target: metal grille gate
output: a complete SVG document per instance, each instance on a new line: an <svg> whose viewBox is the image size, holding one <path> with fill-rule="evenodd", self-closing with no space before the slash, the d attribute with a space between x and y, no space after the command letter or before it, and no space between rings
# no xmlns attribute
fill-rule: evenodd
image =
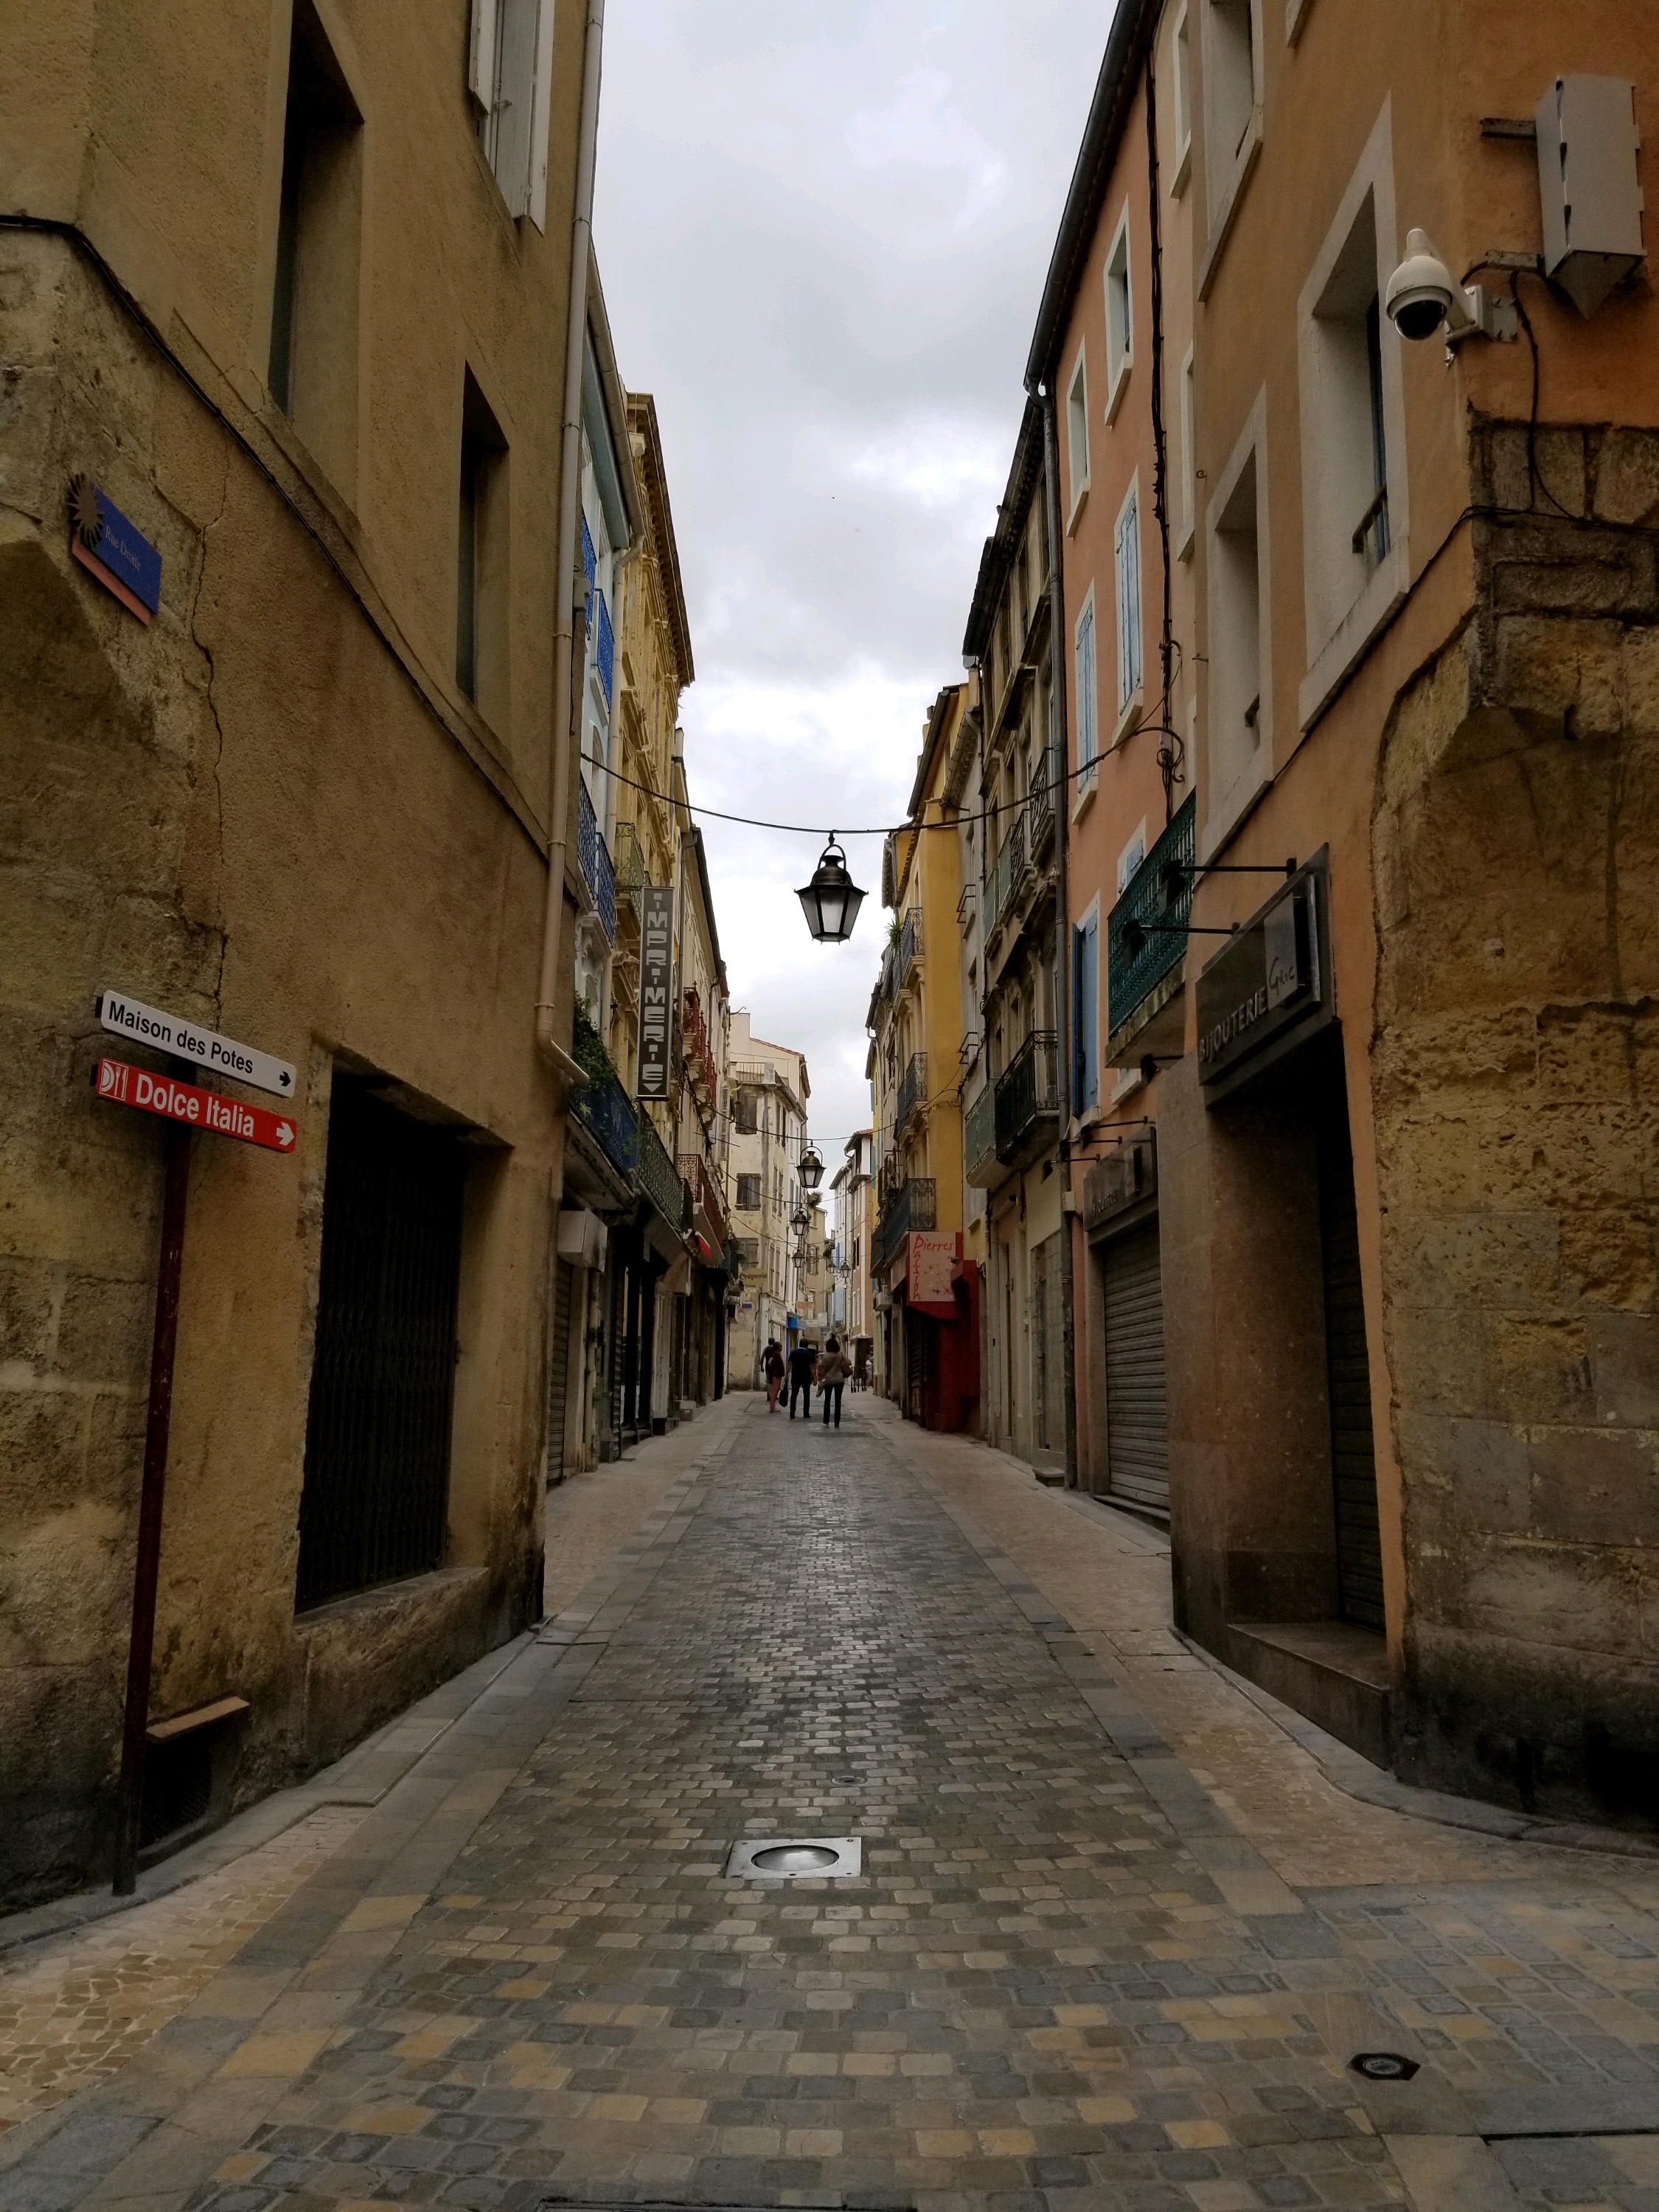
<svg viewBox="0 0 1659 2212"><path fill-rule="evenodd" d="M1107 1451L1109 1494L1126 1504L1163 1516L1169 1513L1169 1475L1164 1328L1158 1226L1155 1219L1108 1243L1103 1249L1107 1405Z"/></svg>
<svg viewBox="0 0 1659 2212"><path fill-rule="evenodd" d="M394 1110L354 1079L336 1075L330 1119L319 1310L301 1511L296 1607L302 1610L346 1593L436 1568L443 1555L455 1357L464 1153L453 1137Z"/></svg>
<svg viewBox="0 0 1659 2212"><path fill-rule="evenodd" d="M1337 1552L1339 1609L1342 1618L1378 1630L1385 1627L1370 1378L1359 1263L1356 1200L1346 1118L1335 1117L1321 1133L1319 1160L1328 1369Z"/></svg>
<svg viewBox="0 0 1659 2212"><path fill-rule="evenodd" d="M569 1370L569 1336L575 1270L572 1263L555 1256L553 1293L547 1393L546 1474L549 1487L562 1480L565 1470L566 1429Z"/></svg>

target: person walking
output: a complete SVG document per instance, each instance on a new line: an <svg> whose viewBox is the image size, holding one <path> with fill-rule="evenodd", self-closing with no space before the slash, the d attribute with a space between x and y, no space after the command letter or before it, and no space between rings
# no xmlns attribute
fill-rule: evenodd
<svg viewBox="0 0 1659 2212"><path fill-rule="evenodd" d="M818 1381L823 1400L824 1425L830 1425L832 1398L836 1429L840 1426L843 1389L851 1369L836 1337L832 1334L827 1339L824 1357L818 1365Z"/></svg>
<svg viewBox="0 0 1659 2212"><path fill-rule="evenodd" d="M768 1340L763 1360L763 1373L767 1382L769 1413L775 1411L781 1388L787 1370L776 1339Z"/></svg>
<svg viewBox="0 0 1659 2212"><path fill-rule="evenodd" d="M788 1358L789 1389L789 1417L795 1419L798 1398L803 1404L803 1418L810 1421L811 1396L817 1364L816 1347L804 1340L793 1350Z"/></svg>

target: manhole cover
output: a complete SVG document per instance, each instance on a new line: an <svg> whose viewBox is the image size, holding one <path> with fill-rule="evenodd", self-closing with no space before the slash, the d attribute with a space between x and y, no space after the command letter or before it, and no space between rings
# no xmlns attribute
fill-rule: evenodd
<svg viewBox="0 0 1659 2212"><path fill-rule="evenodd" d="M1402 2054L1392 2052L1364 2052L1355 2055L1349 2063L1351 2069L1368 2079L1376 2081L1410 2081L1419 2069L1419 2063Z"/></svg>
<svg viewBox="0 0 1659 2212"><path fill-rule="evenodd" d="M727 1878L783 1880L804 1878L842 1878L861 1874L861 1843L859 1838L763 1838L746 1839L733 1845L725 1869Z"/></svg>

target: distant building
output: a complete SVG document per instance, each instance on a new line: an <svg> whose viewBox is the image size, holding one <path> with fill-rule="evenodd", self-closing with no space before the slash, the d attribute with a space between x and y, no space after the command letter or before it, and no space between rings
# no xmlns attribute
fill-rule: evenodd
<svg viewBox="0 0 1659 2212"><path fill-rule="evenodd" d="M977 1425L981 1382L981 1275L963 1262L963 1093L966 1042L957 951L960 907L959 849L955 817L980 733L965 683L943 688L927 717L905 823L884 849L882 893L895 918L869 1016L876 1070L876 1140L880 1206L872 1242L872 1279L878 1296L880 1385L909 1415L929 1427L954 1430Z"/></svg>
<svg viewBox="0 0 1659 2212"><path fill-rule="evenodd" d="M729 1167L732 1231L742 1276L731 1329L729 1369L732 1388L755 1388L760 1385L762 1353L769 1339L787 1349L801 1322L795 1300L800 1280L797 1256L799 1235L791 1223L802 1201L798 1168L807 1138L808 1073L805 1054L752 1036L749 1012L738 1008L731 1013L728 1050L731 1108Z"/></svg>

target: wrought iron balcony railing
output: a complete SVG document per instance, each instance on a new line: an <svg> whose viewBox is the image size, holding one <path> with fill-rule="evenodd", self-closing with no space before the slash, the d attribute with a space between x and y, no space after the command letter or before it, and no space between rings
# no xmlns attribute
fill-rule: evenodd
<svg viewBox="0 0 1659 2212"><path fill-rule="evenodd" d="M615 825L616 849L614 858L614 874L618 892L632 896L639 893L644 886L645 877L643 854L635 823L623 819Z"/></svg>
<svg viewBox="0 0 1659 2212"><path fill-rule="evenodd" d="M690 1194L644 1108L638 1110L639 1141L638 1184L675 1234L683 1234L690 1224Z"/></svg>
<svg viewBox="0 0 1659 2212"><path fill-rule="evenodd" d="M903 1182L878 1223L872 1243L872 1263L878 1271L884 1269L896 1255L905 1237L914 1230L933 1230L937 1222L937 1186L935 1179L912 1177Z"/></svg>
<svg viewBox="0 0 1659 2212"><path fill-rule="evenodd" d="M575 1012L573 1054L589 1078L587 1085L571 1093L569 1109L589 1131L609 1162L630 1182L637 1174L639 1159L638 1112L621 1081L599 1036L579 1004Z"/></svg>
<svg viewBox="0 0 1659 2212"><path fill-rule="evenodd" d="M1186 949L1194 886L1196 792L1190 794L1147 854L1109 913L1107 933L1109 1032L1120 1030L1181 959Z"/></svg>
<svg viewBox="0 0 1659 2212"><path fill-rule="evenodd" d="M902 989L923 947L922 919L920 909L913 908L908 910L904 917L897 947L895 978L895 989Z"/></svg>
<svg viewBox="0 0 1659 2212"><path fill-rule="evenodd" d="M987 1084L969 1107L964 1118L964 1174L969 1179L996 1155L995 1086Z"/></svg>
<svg viewBox="0 0 1659 2212"><path fill-rule="evenodd" d="M1010 825L1007 844L1009 867L1005 905L1011 909L1017 902L1024 883L1030 861L1026 812L1023 808Z"/></svg>
<svg viewBox="0 0 1659 2212"><path fill-rule="evenodd" d="M1058 1137L1057 1033L1045 1030L1030 1034L995 1084L995 1149L998 1158L1009 1166L1027 1166Z"/></svg>
<svg viewBox="0 0 1659 2212"><path fill-rule="evenodd" d="M896 1127L902 1129L915 1111L927 1104L927 1054L919 1052L912 1055L899 1088Z"/></svg>
<svg viewBox="0 0 1659 2212"><path fill-rule="evenodd" d="M585 781L579 781L578 857L582 873L609 940L614 943L617 929L616 879L612 863Z"/></svg>
<svg viewBox="0 0 1659 2212"><path fill-rule="evenodd" d="M1052 844L1054 824L1054 788L1048 780L1046 765L1042 781L1033 786L1029 797L1026 812L1028 856L1034 866L1045 857Z"/></svg>

